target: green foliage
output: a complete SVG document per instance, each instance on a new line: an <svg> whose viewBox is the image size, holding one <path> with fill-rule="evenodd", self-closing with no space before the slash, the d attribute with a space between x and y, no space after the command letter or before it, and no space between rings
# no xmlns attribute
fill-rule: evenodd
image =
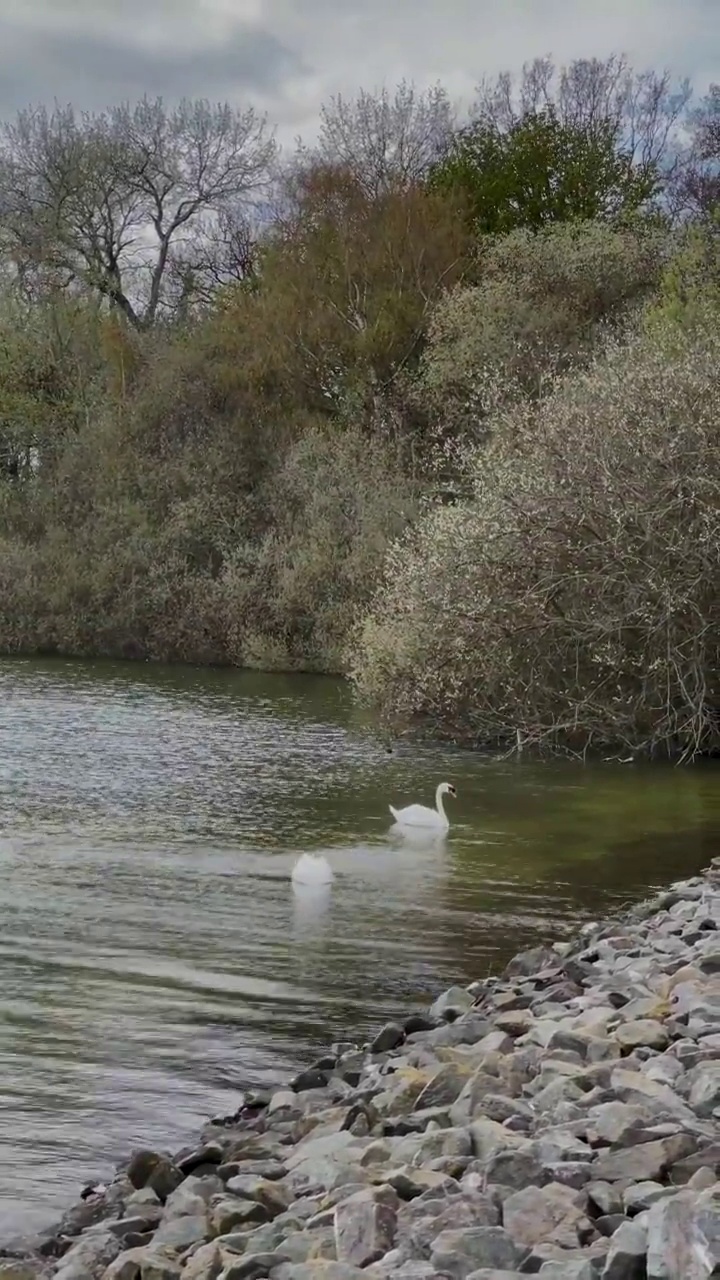
<svg viewBox="0 0 720 1280"><path fill-rule="evenodd" d="M482 244L478 269L479 282L447 293L434 311L418 392L447 430L483 435L491 410L520 396L536 397L553 386L557 376L589 358L604 329L627 321L629 314L657 285L670 251L670 239L664 230L641 220L620 227L594 222L558 224L536 234L524 228Z"/></svg>
<svg viewBox="0 0 720 1280"><path fill-rule="evenodd" d="M371 595L387 544L413 515L417 484L403 474L399 450L367 423L335 429L266 395L261 368L244 372L232 359L234 330L222 313L197 330L148 344L123 401L117 384L111 409L80 416L52 453L41 448L39 471L0 485L0 536L2 540L0 648L7 652L42 651L338 670L355 612ZM116 354L119 335L112 333L109 351Z"/></svg>
<svg viewBox="0 0 720 1280"><path fill-rule="evenodd" d="M720 321L720 228L705 224L701 226L690 226L677 250L668 263L662 276L657 302L646 315L646 325L651 332L665 330L668 335L675 329L687 330L699 325L701 329L713 315Z"/></svg>
<svg viewBox="0 0 720 1280"><path fill-rule="evenodd" d="M175 116L148 102L97 117L26 115L5 136L4 288L0 313L0 651L141 657L353 672L362 695L386 717L467 742L583 749L596 744L689 754L717 746L718 360L718 242L709 229L675 237L648 215L668 105L649 115L633 159L620 144L632 104L624 90L609 124L591 89L610 75L610 63L585 67L589 78L563 80L561 112L539 111L504 120L502 94L426 180L428 166L445 148L451 119L443 92L334 103L319 147L282 174L272 224L252 233L232 195L262 183L273 145L259 117L184 104ZM162 187L165 160L171 172L147 272L136 273L135 241L145 233L151 190L136 195L143 174ZM97 239L101 187L112 219L110 240ZM215 175L213 192L196 190L203 154ZM51 183L63 199L37 215Z"/></svg>
<svg viewBox="0 0 720 1280"><path fill-rule="evenodd" d="M482 234L503 234L525 227L537 230L557 222L598 219L615 220L645 207L657 190L658 180L652 164L635 165L632 155L622 147L617 122L596 120L591 128L561 122L552 109L527 114L504 130L484 119L459 132L447 157L436 166L430 177L431 187L462 200L475 231Z"/></svg>

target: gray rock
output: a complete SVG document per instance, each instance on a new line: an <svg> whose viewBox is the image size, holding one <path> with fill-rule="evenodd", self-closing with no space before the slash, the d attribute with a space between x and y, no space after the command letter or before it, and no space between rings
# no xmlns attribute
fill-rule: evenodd
<svg viewBox="0 0 720 1280"><path fill-rule="evenodd" d="M623 1213L614 1213L595 1218L593 1224L595 1229L601 1236L611 1238L615 1233L628 1219Z"/></svg>
<svg viewBox="0 0 720 1280"><path fill-rule="evenodd" d="M134 1151L127 1168L127 1176L134 1189L149 1187L164 1201L183 1180L183 1173L168 1157L148 1149Z"/></svg>
<svg viewBox="0 0 720 1280"><path fill-rule="evenodd" d="M222 1180L218 1177L213 1175L199 1177L190 1175L168 1196L165 1206L163 1218L166 1222L170 1218L202 1213L214 1195L221 1194L224 1188Z"/></svg>
<svg viewBox="0 0 720 1280"><path fill-rule="evenodd" d="M666 1110L672 1115L690 1122L693 1118L693 1112L675 1093L671 1087L652 1080L644 1073L618 1067L611 1073L610 1086L618 1099L631 1104L654 1107L655 1111Z"/></svg>
<svg viewBox="0 0 720 1280"><path fill-rule="evenodd" d="M488 1268L482 1268L471 1273L466 1280L516 1280L517 1274L517 1270L509 1271L504 1269ZM433 1280L438 1280L438 1273L433 1269L432 1274Z"/></svg>
<svg viewBox="0 0 720 1280"><path fill-rule="evenodd" d="M477 1116L485 1115L485 1098L491 1094L496 1092L500 1083L499 1079L488 1072L483 1064L477 1069L465 1083L457 1098L450 1107L450 1120L453 1125L464 1125Z"/></svg>
<svg viewBox="0 0 720 1280"><path fill-rule="evenodd" d="M481 1267L479 1271L472 1271L466 1280L517 1280L517 1271L510 1271L500 1270L496 1267ZM439 1280L438 1273L433 1269L433 1280Z"/></svg>
<svg viewBox="0 0 720 1280"><path fill-rule="evenodd" d="M224 1197L213 1204L210 1217L213 1234L222 1235L241 1227L249 1230L253 1226L268 1221L268 1216L264 1207L255 1201Z"/></svg>
<svg viewBox="0 0 720 1280"><path fill-rule="evenodd" d="M550 1179L532 1143L528 1143L521 1149L501 1150L490 1156L485 1165L488 1184L519 1189L529 1186L542 1186Z"/></svg>
<svg viewBox="0 0 720 1280"><path fill-rule="evenodd" d="M330 1078L330 1070L323 1070L314 1065L298 1073L290 1082L289 1088L298 1093L326 1088Z"/></svg>
<svg viewBox="0 0 720 1280"><path fill-rule="evenodd" d="M576 1135L570 1127L555 1126L542 1132L538 1133L535 1139L535 1146L543 1163L550 1163L556 1161L588 1161L594 1159L594 1153L591 1147Z"/></svg>
<svg viewBox="0 0 720 1280"><path fill-rule="evenodd" d="M292 1267L283 1256L272 1252L257 1252L249 1251L242 1258L230 1261L223 1269L218 1280L264 1280L269 1275L278 1276L284 1274L291 1275Z"/></svg>
<svg viewBox="0 0 720 1280"><path fill-rule="evenodd" d="M291 1196L288 1190L281 1184L258 1177L239 1175L227 1180L227 1190L241 1199L253 1201L262 1207L265 1212L264 1216L271 1220L287 1210L291 1202Z"/></svg>
<svg viewBox="0 0 720 1280"><path fill-rule="evenodd" d="M621 1225L611 1238L605 1265L602 1271L602 1280L645 1280L645 1259L647 1248L647 1231L637 1222L626 1222Z"/></svg>
<svg viewBox="0 0 720 1280"><path fill-rule="evenodd" d="M510 1118L521 1117L531 1123L534 1119L534 1112L526 1102L519 1098L513 1098L497 1093L485 1093L480 1104L483 1117L504 1125Z"/></svg>
<svg viewBox="0 0 720 1280"><path fill-rule="evenodd" d="M544 1167L547 1182L556 1182L564 1186L578 1190L585 1188L594 1176L594 1165L588 1161L572 1161L545 1162Z"/></svg>
<svg viewBox="0 0 720 1280"><path fill-rule="evenodd" d="M604 1143L623 1145L628 1142L631 1133L650 1120L652 1113L648 1108L617 1101L609 1101L592 1108L588 1114L588 1122L596 1139Z"/></svg>
<svg viewBox="0 0 720 1280"><path fill-rule="evenodd" d="M192 1253L184 1265L182 1274L183 1280L217 1280L223 1267L223 1258L219 1247L215 1241L203 1245Z"/></svg>
<svg viewBox="0 0 720 1280"><path fill-rule="evenodd" d="M322 1263L315 1262L296 1264L291 1263L275 1266L272 1270L272 1280L367 1280L368 1272L342 1262L327 1261ZM266 1273L256 1273L252 1275L241 1270L241 1263L232 1265L238 1269L224 1271L218 1280L255 1280Z"/></svg>
<svg viewBox="0 0 720 1280"><path fill-rule="evenodd" d="M718 1181L718 1173L713 1169L707 1166L701 1166L690 1178L687 1185L691 1188L698 1190L705 1190L715 1186Z"/></svg>
<svg viewBox="0 0 720 1280"><path fill-rule="evenodd" d="M104 1229L95 1229L81 1237L63 1257L55 1274L56 1280L99 1280L106 1268L116 1259L122 1248L121 1242L115 1234Z"/></svg>
<svg viewBox="0 0 720 1280"><path fill-rule="evenodd" d="M505 1230L499 1227L472 1227L462 1229L442 1231L432 1243L431 1261L437 1271L456 1280L464 1280L480 1267L517 1270L523 1256L523 1251L517 1247Z"/></svg>
<svg viewBox="0 0 720 1280"><path fill-rule="evenodd" d="M538 1274L546 1280L596 1280L598 1274L591 1262L586 1256L579 1256L575 1258L551 1260L543 1263Z"/></svg>
<svg viewBox="0 0 720 1280"><path fill-rule="evenodd" d="M179 1263L169 1258L154 1254L147 1250L141 1269L141 1280L178 1280L181 1275L181 1268Z"/></svg>
<svg viewBox="0 0 720 1280"><path fill-rule="evenodd" d="M489 1030L476 1045L477 1049L479 1053L488 1054L506 1054L512 1051L514 1042L504 1031L498 1030Z"/></svg>
<svg viewBox="0 0 720 1280"><path fill-rule="evenodd" d="M450 988L435 1000L429 1011L429 1018L437 1022L453 1016L457 1016L467 1011L473 1007L474 1001L473 996L464 988L456 986Z"/></svg>
<svg viewBox="0 0 720 1280"><path fill-rule="evenodd" d="M456 1047L462 1045L476 1045L487 1035L490 1025L487 1019L471 1012L460 1017L455 1022L449 1022L437 1027L431 1032L422 1034L422 1040L425 1045L435 1047Z"/></svg>
<svg viewBox="0 0 720 1280"><path fill-rule="evenodd" d="M308 1225L305 1229L284 1233L277 1245L290 1262L303 1262L322 1259L335 1261L336 1253L331 1214L327 1225Z"/></svg>
<svg viewBox="0 0 720 1280"><path fill-rule="evenodd" d="M556 1183L551 1183L544 1187L529 1187L513 1193L503 1201L503 1220L506 1231L517 1245L530 1247L545 1241L551 1241L563 1247L574 1248L580 1244L579 1233L590 1225L578 1202L579 1198L576 1191Z"/></svg>
<svg viewBox="0 0 720 1280"><path fill-rule="evenodd" d="M442 1231L483 1226L497 1226L500 1222L499 1208L488 1195L463 1195L443 1197L424 1195L402 1206L398 1214L398 1224L397 1239L399 1244L409 1244L414 1256L428 1257L433 1242Z"/></svg>
<svg viewBox="0 0 720 1280"><path fill-rule="evenodd" d="M447 1174L426 1168L416 1168L409 1165L404 1165L383 1174L383 1181L394 1189L402 1200L407 1201L413 1199L429 1190L441 1192L446 1192L453 1181Z"/></svg>
<svg viewBox="0 0 720 1280"><path fill-rule="evenodd" d="M147 1249L140 1247L125 1250L112 1262L102 1274L102 1280L141 1280L141 1272L142 1264L148 1257ZM0 1269L0 1277L2 1273Z"/></svg>
<svg viewBox="0 0 720 1280"><path fill-rule="evenodd" d="M690 1105L697 1115L701 1117L711 1117L715 1109L720 1106L720 1061L702 1063L693 1069L690 1075L691 1083L689 1098Z"/></svg>
<svg viewBox="0 0 720 1280"><path fill-rule="evenodd" d="M628 1052L640 1046L645 1046L659 1050L665 1049L669 1043L669 1036L665 1027L658 1021L654 1019L639 1019L632 1021L621 1023L615 1031L615 1037L623 1050Z"/></svg>
<svg viewBox="0 0 720 1280"><path fill-rule="evenodd" d="M594 1206L604 1215L622 1214L623 1208L621 1189L607 1182L594 1181L586 1186L586 1194Z"/></svg>
<svg viewBox="0 0 720 1280"><path fill-rule="evenodd" d="M201 1215L192 1214L175 1217L161 1223L153 1237L153 1247L162 1246L178 1252L187 1248L192 1245L206 1242L210 1234L209 1216L206 1209Z"/></svg>
<svg viewBox="0 0 720 1280"><path fill-rule="evenodd" d="M682 1191L671 1197L657 1202L649 1210L647 1220L648 1249L647 1254L647 1280L705 1280L720 1267L720 1194L712 1188L704 1192Z"/></svg>
<svg viewBox="0 0 720 1280"><path fill-rule="evenodd" d="M390 1251L381 1262L372 1266L364 1271L363 1275L374 1280L437 1280L437 1273L431 1263L414 1259L403 1261L397 1251Z"/></svg>
<svg viewBox="0 0 720 1280"><path fill-rule="evenodd" d="M636 1182L657 1180L678 1161L694 1152L697 1146L697 1139L688 1134L681 1133L624 1149L608 1152L597 1159L594 1172L597 1180L613 1182L622 1179Z"/></svg>
<svg viewBox="0 0 720 1280"><path fill-rule="evenodd" d="M404 1042L405 1038L405 1033L404 1028L393 1022L389 1022L383 1026L371 1042L370 1049L373 1054L382 1054L390 1051L396 1048Z"/></svg>
<svg viewBox="0 0 720 1280"><path fill-rule="evenodd" d="M347 1129L315 1137L311 1135L296 1146L285 1159L289 1175L315 1186L322 1186L328 1189L339 1184L339 1179L345 1177L349 1166L353 1164L364 1147Z"/></svg>
<svg viewBox="0 0 720 1280"><path fill-rule="evenodd" d="M507 965L504 972L506 978L519 977L534 977L544 970L551 970L556 973L559 969L559 958L556 952L548 947L541 945L522 952L515 956Z"/></svg>
<svg viewBox="0 0 720 1280"><path fill-rule="evenodd" d="M111 1232L123 1242L126 1237L141 1234L153 1230L157 1223L157 1218L141 1216L137 1214L107 1221L105 1225L107 1230Z"/></svg>
<svg viewBox="0 0 720 1280"><path fill-rule="evenodd" d="M383 1257L393 1246L396 1234L398 1196L389 1186L376 1189L368 1189L358 1192L336 1206L334 1214L335 1243L338 1260L359 1267L365 1267Z"/></svg>
<svg viewBox="0 0 720 1280"><path fill-rule="evenodd" d="M509 1150L527 1149L527 1140L524 1135L515 1133L509 1130L503 1125L491 1120L480 1119L472 1123L469 1128L469 1133L471 1141L471 1153L481 1160L487 1160L497 1152Z"/></svg>
<svg viewBox="0 0 720 1280"><path fill-rule="evenodd" d="M395 1159L398 1163L411 1163L416 1166L425 1164L431 1160L448 1156L467 1157L474 1154L472 1138L468 1130L461 1127L453 1127L444 1129L432 1130L416 1135L409 1135L396 1141L393 1151Z"/></svg>
<svg viewBox="0 0 720 1280"><path fill-rule="evenodd" d="M631 1216L649 1208L654 1202L667 1196L675 1193L675 1189L666 1187L654 1181L647 1181L631 1185L624 1190L622 1194L623 1207L626 1214Z"/></svg>
<svg viewBox="0 0 720 1280"><path fill-rule="evenodd" d="M414 1106L415 1111L438 1107L448 1107L454 1103L467 1084L472 1073L471 1069L463 1064L450 1062L443 1065L423 1089L416 1100Z"/></svg>
<svg viewBox="0 0 720 1280"><path fill-rule="evenodd" d="M671 1180L674 1185L679 1186L686 1184L699 1169L707 1167L713 1169L720 1177L720 1138L700 1142L696 1151L673 1165L671 1172Z"/></svg>
<svg viewBox="0 0 720 1280"><path fill-rule="evenodd" d="M282 1089L274 1092L268 1104L267 1111L268 1116L283 1112L299 1112L301 1107L301 1103L294 1091L290 1089Z"/></svg>

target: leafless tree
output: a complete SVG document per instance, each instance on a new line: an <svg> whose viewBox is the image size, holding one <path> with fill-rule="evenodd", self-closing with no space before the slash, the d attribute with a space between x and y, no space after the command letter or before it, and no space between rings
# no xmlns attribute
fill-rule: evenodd
<svg viewBox="0 0 720 1280"><path fill-rule="evenodd" d="M525 64L519 79L505 71L493 79L484 79L479 83L473 114L506 130L526 114L553 107L562 123L591 130L594 123L612 121L637 165L666 167L673 157L676 134L693 92L687 79L675 84L669 71L634 71L624 55L611 54L607 59L579 59L559 68L549 56Z"/></svg>
<svg viewBox="0 0 720 1280"><path fill-rule="evenodd" d="M258 193L266 183L276 150L265 120L252 109L239 110L202 101L184 101L173 110L146 98L134 106L125 105L97 114L77 114L70 108L24 110L0 135L0 222L6 243L20 273L30 278L50 272L87 285L121 311L136 328L151 327L166 306L171 265L186 241L206 240L206 247L230 212Z"/></svg>
<svg viewBox="0 0 720 1280"><path fill-rule="evenodd" d="M248 284L255 277L258 245L262 229L248 214L244 206L223 208L216 216L200 220L192 236L185 236L173 250L168 264L166 286L166 300L171 313L184 320L191 312L211 305L218 295L218 291L231 285Z"/></svg>
<svg viewBox="0 0 720 1280"><path fill-rule="evenodd" d="M690 116L688 142L682 153L674 186L675 201L680 212L695 218L715 220L720 209L720 84L714 84Z"/></svg>
<svg viewBox="0 0 720 1280"><path fill-rule="evenodd" d="M334 97L321 110L320 135L312 157L322 163L341 166L360 182L368 195L374 197L388 190L405 187L423 178L431 165L443 155L452 135L455 124L455 111L445 89L438 84L424 92L404 79L391 94L386 88L375 94L361 89L355 98Z"/></svg>

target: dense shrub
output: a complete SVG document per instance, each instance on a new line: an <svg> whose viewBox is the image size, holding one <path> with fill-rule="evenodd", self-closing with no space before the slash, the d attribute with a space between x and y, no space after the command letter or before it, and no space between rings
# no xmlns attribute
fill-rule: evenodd
<svg viewBox="0 0 720 1280"><path fill-rule="evenodd" d="M557 376L591 355L602 327L622 322L658 283L670 249L671 239L664 229L647 223L614 228L598 222L562 223L538 234L525 229L481 243L477 268L478 283L453 290L444 297L433 314L421 378L421 393L449 430L484 434L488 415L496 405L524 395L539 396Z"/></svg>
<svg viewBox="0 0 720 1280"><path fill-rule="evenodd" d="M720 545L720 334L716 321L686 337L676 326L610 349L540 402L521 401L498 422L489 446L474 455L472 499L432 511L389 556L384 584L363 627L354 657L354 677L363 696L393 721L421 724L449 738L502 747L561 747L577 751L619 745L633 752L692 754L720 747L720 596L717 579Z"/></svg>

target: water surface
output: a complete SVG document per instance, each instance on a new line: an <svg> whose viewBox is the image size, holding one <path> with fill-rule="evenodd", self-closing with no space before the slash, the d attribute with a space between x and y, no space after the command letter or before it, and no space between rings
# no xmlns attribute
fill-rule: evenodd
<svg viewBox="0 0 720 1280"><path fill-rule="evenodd" d="M342 684L322 678L59 661L0 663L0 1241L52 1222L89 1178L105 1175L134 1144L182 1145L212 1113L234 1108L239 1090L250 1084L279 1082L334 1038L363 1035L387 1018L427 1001L439 988L496 971L515 951L544 937L554 937L676 876L694 873L719 850L720 798L717 769L500 762L442 748L401 746L390 755L367 731ZM459 789L447 840L409 845L391 834L387 803L431 802L436 783L445 778ZM322 852L336 873L329 892L293 892L289 872L302 851Z"/></svg>

